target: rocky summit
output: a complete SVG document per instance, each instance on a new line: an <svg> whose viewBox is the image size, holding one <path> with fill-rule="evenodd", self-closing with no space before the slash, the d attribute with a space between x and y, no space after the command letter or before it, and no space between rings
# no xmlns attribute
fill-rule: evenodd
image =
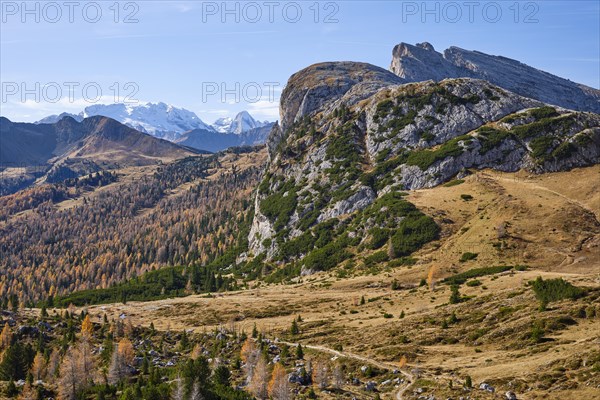
<svg viewBox="0 0 600 400"><path fill-rule="evenodd" d="M442 53L437 52L431 44L426 42L415 45L401 43L394 47L390 70L407 81L414 82L429 80L440 81L447 78L455 78L466 77L483 79L493 84L523 96L574 110L600 112L600 91L596 89L559 77L532 67L518 61L506 57L489 55L478 51L470 51L455 47L450 47Z"/></svg>

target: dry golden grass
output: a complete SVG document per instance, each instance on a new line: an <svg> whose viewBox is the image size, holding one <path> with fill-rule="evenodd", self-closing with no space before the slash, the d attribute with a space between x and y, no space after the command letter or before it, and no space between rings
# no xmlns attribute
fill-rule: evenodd
<svg viewBox="0 0 600 400"><path fill-rule="evenodd" d="M341 343L345 351L397 366L406 362L409 369L419 365L425 376L440 382L452 379L458 382L466 375L472 376L474 384L486 380L530 380L571 358L583 356L600 343L600 318L578 320L577 324L547 334L553 341L533 347L518 336L535 319L572 312L570 301L562 302L548 314L539 314L534 296L526 284L537 277L563 277L574 284L591 288L600 288L600 265L599 180L600 166L568 172L535 176L482 171L466 178L464 184L411 192L408 199L436 219L443 227L442 237L438 244L429 245L417 254L419 261L415 266L384 269L379 274L338 279L333 273L304 277L296 285L271 285L244 291L220 294L210 297L200 295L143 303L116 304L89 307L93 316L126 314L137 324L164 329L205 331L220 325L228 325L250 333L255 323L259 330L272 337L285 337L293 319L302 316L301 333L296 341L330 348ZM449 287L439 282L450 274L476 267L500 264L528 264L529 270L479 278L483 286L461 288L461 294L475 298L459 305L448 305ZM567 387L555 393L541 387L518 395L520 399L565 398L598 399L597 389L581 385L574 389ZM479 326L506 304L519 310L506 321L492 326L489 336L468 344L462 336ZM453 311L465 318L464 322L443 331L438 324ZM457 336L458 343L427 342L440 335ZM459 263L460 254L468 251L479 254L475 260ZM389 284L395 278L408 289L392 291ZM431 287L417 287L420 280L428 278ZM462 201L460 194L471 194L474 200ZM478 313L484 320L466 323ZM367 299L366 305L358 305L361 295ZM493 245L499 242L504 242L502 252ZM512 330L510 335L501 336L502 329ZM386 398L394 396L391 388Z"/></svg>
<svg viewBox="0 0 600 400"><path fill-rule="evenodd" d="M600 166L568 172L533 176L523 173L509 174L492 171L482 171L465 179L465 183L459 185L411 192L409 200L436 218L441 224L448 239L443 241L439 250L422 252L423 256L433 261L439 260L446 268L460 267L458 260L463 252L479 253L477 260L466 264L495 264L501 262L516 264L525 264L546 270L589 273L593 271L600 272L600 224L597 219L600 214ZM500 252L492 245L498 242L498 229L505 225L505 241L509 248ZM470 201L461 200L460 194L470 194L475 198ZM449 219L454 223L444 224Z"/></svg>

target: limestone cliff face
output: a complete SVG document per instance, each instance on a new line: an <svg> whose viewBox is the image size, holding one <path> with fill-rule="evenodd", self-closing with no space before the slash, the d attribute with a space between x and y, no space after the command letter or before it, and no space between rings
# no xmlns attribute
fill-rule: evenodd
<svg viewBox="0 0 600 400"><path fill-rule="evenodd" d="M321 226L329 221L343 221L358 212L364 211L384 196L404 190L432 187L465 173L470 169L491 168L506 171L514 171L524 168L537 173L562 170L600 162L600 115L568 110L520 95L485 80L470 78L437 79L453 71L436 66L420 75L409 75L420 79L441 71L433 80L408 83L387 71L369 64L343 62L314 65L292 75L282 95L280 107L281 125L274 127L268 142L270 162L263 181L257 191L255 217L249 237L250 252L255 255L264 253L267 259L276 259L289 240L304 238L311 227ZM353 227L350 234L359 238L375 225L372 215ZM398 63L395 68L409 77L407 64ZM419 52L435 52L425 44L419 47ZM394 49L401 58L405 49ZM443 66L443 57L434 55ZM337 222L327 228L336 230Z"/></svg>
<svg viewBox="0 0 600 400"><path fill-rule="evenodd" d="M595 89L551 74L506 57L489 55L478 51L470 51L455 47L450 47L442 53L437 52L430 43L422 43L414 46L406 43L401 43L393 48L392 60L390 70L407 81L414 82L429 80L440 81L444 79L466 77L482 79L500 87L514 92L520 95L555 105L575 110L600 113L600 90Z"/></svg>
<svg viewBox="0 0 600 400"><path fill-rule="evenodd" d="M405 82L404 80L386 70L366 63L344 62L328 62L311 65L291 76L281 96L280 119L280 129L274 132L269 141L269 148L274 149L293 123L298 121L305 116L311 116L321 112L329 110L334 107L334 103L345 95L349 98L349 102L354 103L367 97L379 89L394 84L400 84Z"/></svg>
<svg viewBox="0 0 600 400"><path fill-rule="evenodd" d="M474 77L474 75L470 70L461 68L453 64L444 58L444 55L436 51L430 43L421 43L414 46L404 43L400 43L393 48L390 70L395 74L409 82L416 82L429 80L440 81L447 78L470 77Z"/></svg>

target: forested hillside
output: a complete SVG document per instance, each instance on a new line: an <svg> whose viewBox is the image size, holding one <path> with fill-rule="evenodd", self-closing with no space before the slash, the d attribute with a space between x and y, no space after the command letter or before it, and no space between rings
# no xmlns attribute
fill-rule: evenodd
<svg viewBox="0 0 600 400"><path fill-rule="evenodd" d="M153 269L171 265L203 265L222 253L235 243L239 224L249 218L250 194L258 181L264 159L264 151L258 152L253 149L184 159L156 168L154 172L129 176L130 171L118 171L95 179L95 175L83 178L88 183L71 181L34 188L2 198L2 213L0 217L0 268L5 272L0 279L0 296L18 298L21 304L84 289L103 288Z"/></svg>

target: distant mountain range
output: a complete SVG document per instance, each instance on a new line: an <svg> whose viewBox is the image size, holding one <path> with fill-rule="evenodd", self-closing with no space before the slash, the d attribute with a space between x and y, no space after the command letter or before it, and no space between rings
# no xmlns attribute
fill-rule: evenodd
<svg viewBox="0 0 600 400"><path fill-rule="evenodd" d="M111 118L100 116L94 116L78 121L70 117L65 117L53 124L12 123L8 118L0 117L0 159L5 163L42 164L64 158L99 158L102 154L110 153L107 161L121 161L119 155L124 155L122 162L129 164L139 164L141 160L150 159L154 163L155 159L164 158L170 159L179 158L196 152L165 140L159 139L131 128Z"/></svg>
<svg viewBox="0 0 600 400"><path fill-rule="evenodd" d="M244 131L241 133L215 132L211 130L201 129L197 129L186 132L174 142L179 144L200 150L215 152L231 147L251 145L259 145L265 143L272 128L275 123L267 123L266 125L260 126Z"/></svg>
<svg viewBox="0 0 600 400"><path fill-rule="evenodd" d="M87 117L80 121L68 116L64 116L58 122L40 124L12 122L6 118L0 116L0 169L21 174L16 181L19 187L27 186L36 180L45 181L59 181L103 170L135 166L151 165L200 154L200 151L182 146L138 131L111 118L100 116ZM12 183L2 181L4 191L11 192L7 188ZM12 167L19 167L19 171L10 171Z"/></svg>
<svg viewBox="0 0 600 400"><path fill-rule="evenodd" d="M159 102L159 103L130 104L118 103L107 105L99 104L86 107L83 111L78 114L63 113L46 117L36 122L38 124L56 123L66 116L70 117L80 122L85 118L98 115L109 117L141 132L147 133L156 137L172 141L176 141L186 132L199 129L204 131L222 134L241 134L251 130L269 125L269 121L257 121L246 111L239 112L234 118L228 117L219 118L211 125L204 122L192 111ZM210 140L216 140L222 136L218 135ZM217 146L220 151L227 147Z"/></svg>
<svg viewBox="0 0 600 400"><path fill-rule="evenodd" d="M234 118L221 118L212 126L205 124L193 112L161 103L147 104L133 107L124 104L98 105L88 107L79 114L64 113L47 117L35 123L18 123L0 116L0 168L4 173L1 182L3 194L10 193L38 182L56 182L103 170L155 164L207 152L217 152L235 146L264 144L274 123L257 121L247 112L241 112Z"/></svg>

